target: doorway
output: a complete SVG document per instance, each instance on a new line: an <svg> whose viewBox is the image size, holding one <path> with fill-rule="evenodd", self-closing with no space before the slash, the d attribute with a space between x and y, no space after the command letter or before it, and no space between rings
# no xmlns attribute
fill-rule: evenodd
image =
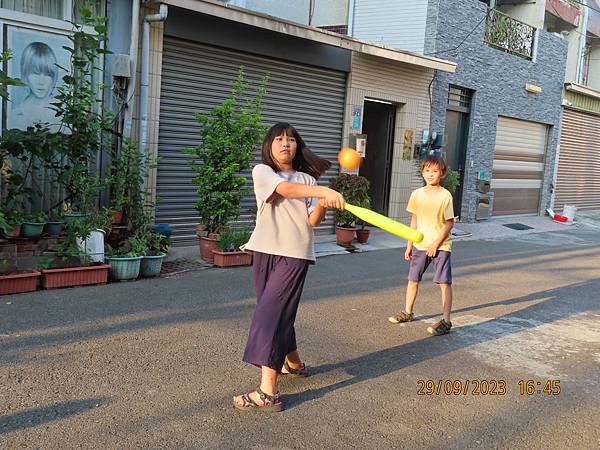
<svg viewBox="0 0 600 450"><path fill-rule="evenodd" d="M470 112L472 93L466 89L450 85L449 90L445 129L446 139L446 159L448 166L459 173L459 183L453 195L454 215L460 217L462 205L462 195L464 183L465 169Z"/></svg>
<svg viewBox="0 0 600 450"><path fill-rule="evenodd" d="M389 197L393 150L396 109L396 105L390 102L365 100L364 105L362 133L367 136L365 157L358 174L370 180L370 194L372 202L372 210L388 216Z"/></svg>

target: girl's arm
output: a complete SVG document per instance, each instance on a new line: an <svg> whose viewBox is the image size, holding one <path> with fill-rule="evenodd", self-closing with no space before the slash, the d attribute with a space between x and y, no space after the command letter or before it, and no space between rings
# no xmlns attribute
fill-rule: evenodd
<svg viewBox="0 0 600 450"><path fill-rule="evenodd" d="M325 217L327 208L326 207L321 205L321 202L318 202L316 207L315 208L309 215L309 223L314 227L318 226L324 218Z"/></svg>
<svg viewBox="0 0 600 450"><path fill-rule="evenodd" d="M345 204L343 196L335 190L322 186L288 182L283 182L278 184L275 191L278 194L288 198L316 198L323 199L326 207L331 207L341 209L343 210Z"/></svg>

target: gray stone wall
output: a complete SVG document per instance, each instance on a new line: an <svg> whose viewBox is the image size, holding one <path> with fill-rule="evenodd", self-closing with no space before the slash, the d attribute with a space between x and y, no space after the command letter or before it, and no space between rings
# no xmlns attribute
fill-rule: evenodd
<svg viewBox="0 0 600 450"><path fill-rule="evenodd" d="M475 190L478 171L483 169L491 177L496 131L497 116L503 116L542 123L549 125L549 139L545 163L545 178L543 182L540 214L549 206L551 185L562 112L561 103L567 51L567 42L560 37L538 29L537 53L534 62L487 46L484 42L486 5L478 0L431 0L428 15L428 24L438 29L428 29L426 35L435 37L435 46L428 45L429 54L459 63L455 74L437 72L433 86L432 129L442 131L444 127L449 83L474 90L470 119L461 219L470 222L475 220L476 199ZM540 95L525 92L525 83L531 83L543 87Z"/></svg>

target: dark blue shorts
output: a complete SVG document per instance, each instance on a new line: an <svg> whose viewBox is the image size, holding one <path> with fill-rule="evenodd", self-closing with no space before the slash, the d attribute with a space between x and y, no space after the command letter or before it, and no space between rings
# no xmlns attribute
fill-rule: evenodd
<svg viewBox="0 0 600 450"><path fill-rule="evenodd" d="M434 257L427 256L426 251L419 250L413 247L412 252L412 258L410 261L410 265L408 277L408 281L420 282L424 273L432 262L435 272L433 280L435 283L452 284L451 263L451 252L447 251L439 250Z"/></svg>

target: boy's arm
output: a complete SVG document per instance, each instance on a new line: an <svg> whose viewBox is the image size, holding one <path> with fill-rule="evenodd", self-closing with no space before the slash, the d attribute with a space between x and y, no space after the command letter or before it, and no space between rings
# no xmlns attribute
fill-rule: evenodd
<svg viewBox="0 0 600 450"><path fill-rule="evenodd" d="M417 218L416 214L411 214L411 218L410 227L416 230L417 228ZM407 241L407 250L408 250L412 249L413 243L411 240Z"/></svg>
<svg viewBox="0 0 600 450"><path fill-rule="evenodd" d="M439 235L435 241L431 244L427 251L427 256L434 256L437 251L439 247L446 238L451 231L454 224L454 218L445 221L444 225Z"/></svg>

